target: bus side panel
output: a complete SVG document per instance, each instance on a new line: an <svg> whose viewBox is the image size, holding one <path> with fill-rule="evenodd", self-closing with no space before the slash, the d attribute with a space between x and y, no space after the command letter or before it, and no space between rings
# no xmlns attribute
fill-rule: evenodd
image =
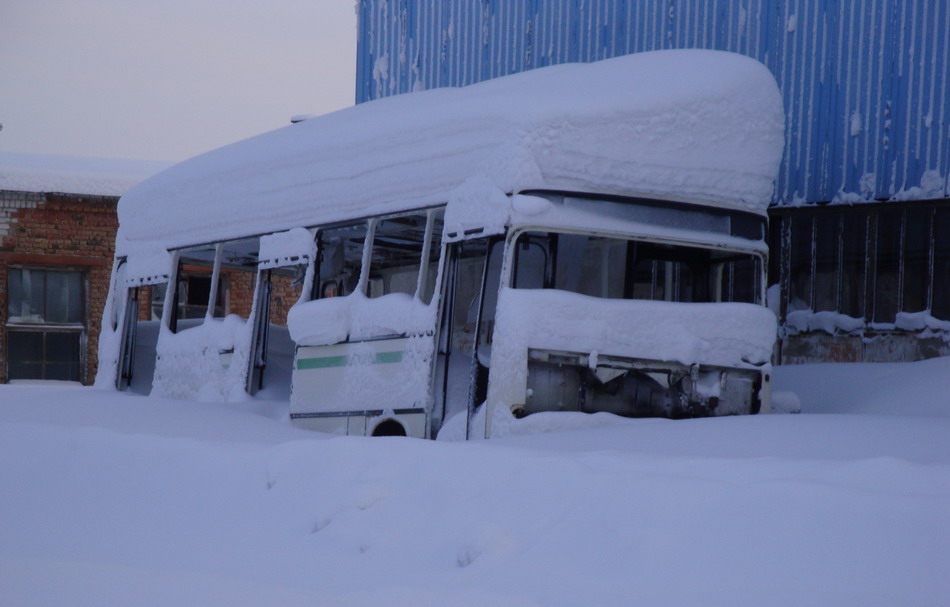
<svg viewBox="0 0 950 607"><path fill-rule="evenodd" d="M311 414L327 415L363 412L398 411L408 409L426 409L431 401L430 390L431 365L434 344L432 336L423 336L336 344L324 346L301 346L297 348L293 374L293 390L291 398L291 415L296 416Z"/></svg>

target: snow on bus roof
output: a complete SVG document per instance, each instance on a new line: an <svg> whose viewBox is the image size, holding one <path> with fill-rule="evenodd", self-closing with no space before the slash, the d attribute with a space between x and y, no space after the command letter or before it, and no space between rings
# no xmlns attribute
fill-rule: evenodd
<svg viewBox="0 0 950 607"><path fill-rule="evenodd" d="M55 155L0 152L0 190L39 193L57 193L108 196L120 196L142 180L170 166L167 162L96 158Z"/></svg>
<svg viewBox="0 0 950 607"><path fill-rule="evenodd" d="M381 99L313 118L212 151L180 163L132 188L119 202L120 252L140 241L157 241L170 248L447 203L464 183L490 184L506 193L542 189L641 195L697 200L724 207L765 213L783 150L783 104L773 76L762 64L741 55L705 50L674 50L635 54L593 63L551 66L462 87L417 92Z"/></svg>

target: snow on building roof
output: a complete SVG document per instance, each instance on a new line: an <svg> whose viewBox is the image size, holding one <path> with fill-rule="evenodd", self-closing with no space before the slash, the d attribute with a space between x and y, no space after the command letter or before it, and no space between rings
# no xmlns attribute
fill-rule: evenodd
<svg viewBox="0 0 950 607"><path fill-rule="evenodd" d="M551 66L463 87L425 91L387 98L316 117L197 156L144 181L123 196L119 204L120 242L158 241L170 248L445 203L463 183L489 183L507 193L543 189L643 195L704 201L725 207L765 213L783 150L783 114L781 97L771 73L761 63L736 54L699 50L674 50L629 55L594 63Z"/></svg>
<svg viewBox="0 0 950 607"><path fill-rule="evenodd" d="M140 181L170 166L170 163L147 161L92 158L67 156L0 152L0 190L42 193L60 193L107 196L120 196Z"/></svg>

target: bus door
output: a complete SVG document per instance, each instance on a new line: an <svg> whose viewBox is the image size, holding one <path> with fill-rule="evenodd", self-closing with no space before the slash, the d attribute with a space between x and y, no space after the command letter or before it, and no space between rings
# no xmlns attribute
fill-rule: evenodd
<svg viewBox="0 0 950 607"><path fill-rule="evenodd" d="M504 241L500 236L454 243L448 246L448 253L446 298L442 313L436 386L437 398L437 426L457 415L465 415L467 439L471 433L471 421L476 407L484 401L487 393L488 375L491 359L491 339L494 323L503 254Z"/></svg>
<svg viewBox="0 0 950 607"><path fill-rule="evenodd" d="M325 229L320 232L320 261L315 293L319 300L307 304L322 314L313 317L314 334L306 337L297 347L290 415L297 425L322 431L355 434L399 434L427 437L432 398L431 390L437 318L443 209L431 209L371 220L367 223Z"/></svg>
<svg viewBox="0 0 950 607"><path fill-rule="evenodd" d="M170 273L171 258L168 254L159 256L158 263L145 263L131 256L119 265L113 291L116 295L113 304L117 328L121 333L116 373L116 389L127 390L144 395L150 393L154 371L160 320Z"/></svg>
<svg viewBox="0 0 950 607"><path fill-rule="evenodd" d="M239 240L207 244L176 251L176 268L166 290L152 389L154 395L170 398L227 401L241 399L246 392L252 334L256 321L254 305L259 238L252 237Z"/></svg>
<svg viewBox="0 0 950 607"><path fill-rule="evenodd" d="M289 398L294 354L294 345L289 335L287 320L289 310L294 304L310 300L314 270L312 262L316 255L316 246L313 234L308 230L301 228L261 237L254 307L254 321L247 375L247 392L252 395L267 386L271 397L276 399Z"/></svg>

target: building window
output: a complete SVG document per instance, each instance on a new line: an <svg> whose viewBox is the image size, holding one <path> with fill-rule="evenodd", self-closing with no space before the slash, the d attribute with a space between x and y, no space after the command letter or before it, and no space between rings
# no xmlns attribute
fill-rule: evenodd
<svg viewBox="0 0 950 607"><path fill-rule="evenodd" d="M772 220L775 229L770 232L773 272L787 270L786 282L787 312L806 310L816 312L828 311L872 322L883 330L897 322L899 313L927 313L936 319L950 320L950 289L946 288L950 275L950 207L940 201L904 204L890 203L873 207L851 208L812 208L776 213ZM772 275L770 283L777 283L780 277ZM778 225L788 230L784 235Z"/></svg>
<svg viewBox="0 0 950 607"><path fill-rule="evenodd" d="M10 268L9 275L8 323L82 323L82 272Z"/></svg>
<svg viewBox="0 0 950 607"><path fill-rule="evenodd" d="M8 333L9 349L9 379L35 379L81 381L81 331L23 331L10 329Z"/></svg>
<svg viewBox="0 0 950 607"><path fill-rule="evenodd" d="M886 209L879 212L877 216L875 280L874 299L874 312L873 321L879 323L893 323L899 310L899 294L901 227L902 209Z"/></svg>
<svg viewBox="0 0 950 607"><path fill-rule="evenodd" d="M841 219L842 270L840 284L840 313L855 318L865 318L865 312L867 251L867 228L868 218L865 213L843 213Z"/></svg>
<svg viewBox="0 0 950 607"><path fill-rule="evenodd" d="M930 264L931 228L932 208L925 207L907 208L904 220L904 231L902 239L903 262L902 279L902 300L901 311L910 313L923 311L929 308L928 295Z"/></svg>
<svg viewBox="0 0 950 607"><path fill-rule="evenodd" d="M944 320L950 320L950 282L950 207L937 208L934 215L934 227L933 286L933 294L931 310L931 315L936 318Z"/></svg>
<svg viewBox="0 0 950 607"><path fill-rule="evenodd" d="M23 268L9 268L8 273L8 379L49 379L81 381L81 346L83 335L82 272Z"/></svg>
<svg viewBox="0 0 950 607"><path fill-rule="evenodd" d="M813 239L813 217L809 215L798 215L791 218L790 227L791 231L790 264L790 288L788 310L791 311L812 309L812 267Z"/></svg>
<svg viewBox="0 0 950 607"><path fill-rule="evenodd" d="M826 218L815 221L814 230L814 269L815 273L814 290L814 311L838 311L838 285L840 276L839 265L840 237L840 217L838 213L829 212Z"/></svg>

